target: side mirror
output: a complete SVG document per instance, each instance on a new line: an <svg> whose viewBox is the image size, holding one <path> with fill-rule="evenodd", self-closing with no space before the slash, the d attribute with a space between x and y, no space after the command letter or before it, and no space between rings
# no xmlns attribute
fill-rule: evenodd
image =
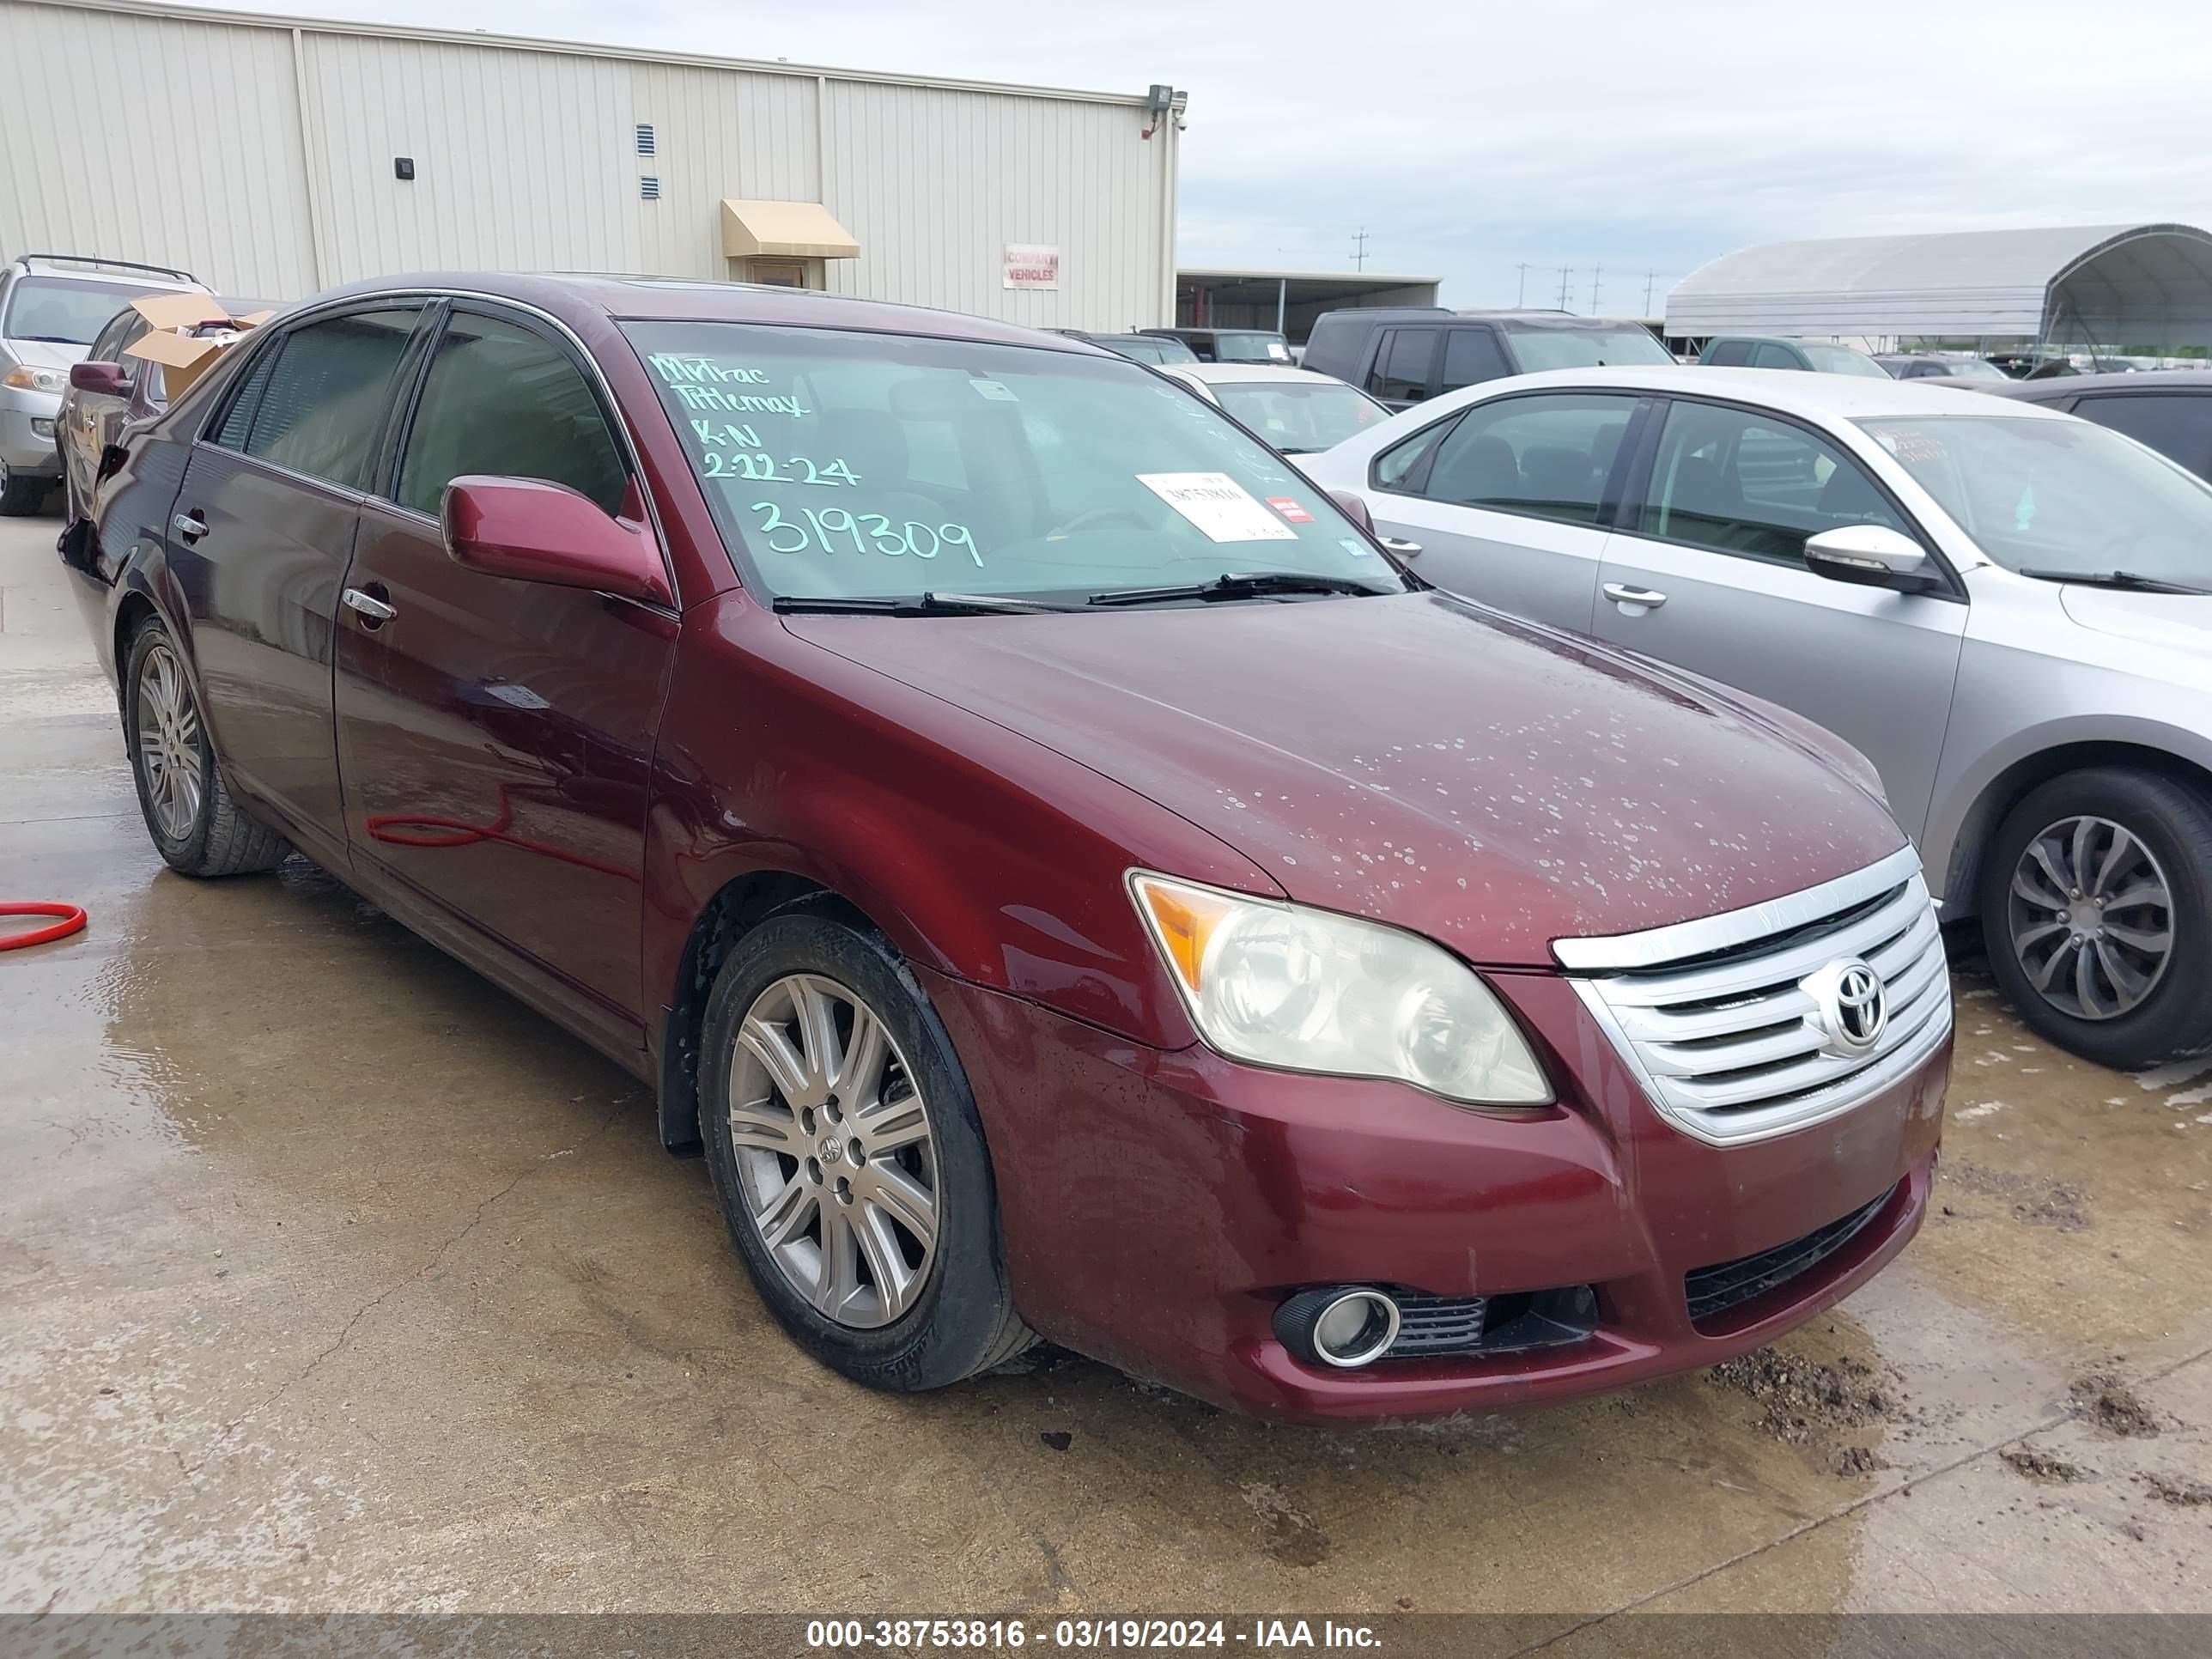
<svg viewBox="0 0 2212 1659"><path fill-rule="evenodd" d="M1820 532L1806 540L1804 556L1808 568L1831 580L1909 593L1926 592L1942 586L1942 579L1926 550L1911 538L1888 526L1862 523Z"/></svg>
<svg viewBox="0 0 2212 1659"><path fill-rule="evenodd" d="M1372 535L1375 532L1370 511L1363 496L1352 490L1329 490L1328 494L1333 502L1364 532Z"/></svg>
<svg viewBox="0 0 2212 1659"><path fill-rule="evenodd" d="M131 381L119 362L87 360L72 365L69 372L69 383L73 389L92 394L126 398L132 389Z"/></svg>
<svg viewBox="0 0 2212 1659"><path fill-rule="evenodd" d="M633 483L631 501L640 508L639 521L619 520L572 489L543 481L471 475L453 479L444 495L441 518L447 550L455 562L479 573L518 580L595 590L665 605L674 601L659 550L645 523Z"/></svg>

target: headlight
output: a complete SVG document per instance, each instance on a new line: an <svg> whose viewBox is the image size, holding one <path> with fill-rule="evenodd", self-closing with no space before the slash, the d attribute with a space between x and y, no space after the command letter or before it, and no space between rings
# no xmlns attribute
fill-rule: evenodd
<svg viewBox="0 0 2212 1659"><path fill-rule="evenodd" d="M1497 998L1472 971L1428 939L1389 927L1302 906L1255 899L1142 872L1129 873L1130 892L1199 1030L1211 1046L1232 1057L1299 1072L1396 1079L1459 1103L1528 1107L1550 1104L1553 1096L1540 1066Z"/></svg>
<svg viewBox="0 0 2212 1659"><path fill-rule="evenodd" d="M67 390L68 381L66 372L23 364L13 369L0 380L0 384L10 388L49 392L60 392Z"/></svg>

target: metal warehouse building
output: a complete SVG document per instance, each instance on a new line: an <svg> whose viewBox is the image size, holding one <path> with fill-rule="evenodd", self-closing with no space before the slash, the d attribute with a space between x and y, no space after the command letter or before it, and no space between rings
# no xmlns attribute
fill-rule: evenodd
<svg viewBox="0 0 2212 1659"><path fill-rule="evenodd" d="M595 270L793 283L1052 326L1116 329L1173 321L1179 94L1073 92L105 0L0 0L0 58L15 71L0 108L0 256L40 250L182 265L229 294L285 301L359 277L427 269Z"/></svg>

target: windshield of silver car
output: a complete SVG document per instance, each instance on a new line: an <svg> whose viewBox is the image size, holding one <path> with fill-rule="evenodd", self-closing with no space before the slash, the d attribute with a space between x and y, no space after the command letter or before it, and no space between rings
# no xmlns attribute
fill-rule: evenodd
<svg viewBox="0 0 2212 1659"><path fill-rule="evenodd" d="M726 541L752 564L746 579L782 599L890 599L945 592L1063 601L1251 573L1291 573L1329 584L1322 592L1404 592L1406 583L1323 492L1188 390L1120 357L969 340L723 323L627 324Z"/></svg>
<svg viewBox="0 0 2212 1659"><path fill-rule="evenodd" d="M2185 470L2116 432L2080 420L1973 416L1912 419L1869 419L1859 424L1925 488L1990 558L2010 568L2061 579L2124 574L2193 588L2212 588L2212 489Z"/></svg>

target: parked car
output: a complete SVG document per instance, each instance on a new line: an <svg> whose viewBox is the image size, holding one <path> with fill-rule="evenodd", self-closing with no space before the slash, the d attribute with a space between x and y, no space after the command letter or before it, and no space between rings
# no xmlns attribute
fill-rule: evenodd
<svg viewBox="0 0 2212 1659"><path fill-rule="evenodd" d="M1881 361L1858 350L1839 344L1777 337L1722 336L1709 340L1698 358L1702 365L1840 374L1877 378L1890 378L1890 370Z"/></svg>
<svg viewBox="0 0 2212 1659"><path fill-rule="evenodd" d="M250 335L128 442L82 580L155 847L197 878L268 869L295 847L658 1088L664 1140L702 1146L736 1247L768 1307L807 1351L864 1383L914 1390L1002 1362L1037 1334L1227 1405L1306 1420L1430 1413L1565 1396L1703 1364L1771 1340L1860 1285L1901 1249L1926 1210L1952 1020L1935 918L1916 860L1860 758L1807 720L1464 602L1401 574L1329 497L1187 391L1103 351L993 321L792 289L472 273L341 289Z"/></svg>
<svg viewBox="0 0 2212 1659"><path fill-rule="evenodd" d="M2064 355L2035 351L2003 354L1990 356L1985 360L2009 378L2018 380L2057 378L2076 375L2081 372Z"/></svg>
<svg viewBox="0 0 2212 1659"><path fill-rule="evenodd" d="M70 368L56 421L57 446L62 467L65 524L75 526L88 516L102 460L129 423L155 416L167 406L166 379L159 367L127 356L129 350L149 329L146 319L127 305L103 327L87 349L84 358ZM271 308L265 301L233 299L221 301L235 316Z"/></svg>
<svg viewBox="0 0 2212 1659"><path fill-rule="evenodd" d="M1158 365L1187 364L1200 362L1196 354L1179 339L1162 335L1134 332L1106 335L1071 329L1054 329L1052 332L1091 343L1133 361Z"/></svg>
<svg viewBox="0 0 2212 1659"><path fill-rule="evenodd" d="M1639 323L1581 318L1562 312L1456 313L1436 307L1347 308L1324 313L1315 322L1303 366L1351 382L1395 410L1504 375L1590 364L1668 364L1673 360L1659 339Z"/></svg>
<svg viewBox="0 0 2212 1659"><path fill-rule="evenodd" d="M1897 380L1951 379L1972 386L1974 389L1984 390L2011 383L2008 375L1992 363L1981 358L1929 354L1881 354L1873 359Z"/></svg>
<svg viewBox="0 0 2212 1659"><path fill-rule="evenodd" d="M1818 720L1873 758L1899 821L1917 840L1947 919L1978 916L1997 980L2039 1032L2108 1066L2139 1066L2212 1049L2212 490L2166 459L2083 420L1929 386L1703 369L1580 371L1476 390L1400 416L1301 465L1325 485L1364 490L1378 529L1443 587L1708 676Z"/></svg>
<svg viewBox="0 0 2212 1659"><path fill-rule="evenodd" d="M200 288L188 273L161 267L69 255L33 253L18 256L0 270L0 515L23 516L37 512L63 473L56 423L70 368L118 310L143 294Z"/></svg>
<svg viewBox="0 0 2212 1659"><path fill-rule="evenodd" d="M1291 350L1283 335L1277 331L1255 329L1155 328L1138 331L1140 334L1181 342L1201 362L1291 362Z"/></svg>
<svg viewBox="0 0 2212 1659"><path fill-rule="evenodd" d="M1224 410L1282 454L1302 454L1322 450L1389 417L1390 411L1360 391L1334 378L1290 367L1237 363L1170 367L1164 371Z"/></svg>
<svg viewBox="0 0 2212 1659"><path fill-rule="evenodd" d="M2197 369L2075 376L2065 379L2006 383L2001 395L2072 414L2139 441L2203 478L2212 481L2212 377Z"/></svg>

